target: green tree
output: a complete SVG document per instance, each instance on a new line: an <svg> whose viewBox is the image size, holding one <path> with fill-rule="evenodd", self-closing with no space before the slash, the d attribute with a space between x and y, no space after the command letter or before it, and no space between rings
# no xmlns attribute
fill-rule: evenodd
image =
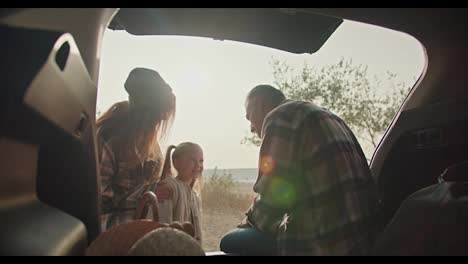
<svg viewBox="0 0 468 264"><path fill-rule="evenodd" d="M342 58L338 63L327 65L321 68L310 67L307 63L299 72L286 63L273 59L271 63L273 69L274 85L282 91L288 99L310 101L340 116L353 131L364 146L367 158L371 155L383 134L397 112L410 88L408 85L398 79L396 74L388 72L383 81L377 77L369 78L367 66L353 64L352 60L346 60ZM254 135L248 135L240 143L259 145L260 139Z"/></svg>

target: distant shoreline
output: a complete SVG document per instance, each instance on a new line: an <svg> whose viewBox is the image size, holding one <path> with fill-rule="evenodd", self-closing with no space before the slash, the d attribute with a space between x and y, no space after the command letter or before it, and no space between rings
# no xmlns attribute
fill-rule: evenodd
<svg viewBox="0 0 468 264"><path fill-rule="evenodd" d="M253 183L256 181L258 174L258 169L256 168L243 168L231 169L217 168L215 169L205 169L203 173L203 176L208 178L212 176L215 170L217 171L217 175L222 177L227 175L231 175L232 179L233 180L237 182L244 183Z"/></svg>
<svg viewBox="0 0 468 264"><path fill-rule="evenodd" d="M219 171L222 170L220 171L227 170L257 170L257 168L206 168L205 167L204 171L214 171L216 169Z"/></svg>

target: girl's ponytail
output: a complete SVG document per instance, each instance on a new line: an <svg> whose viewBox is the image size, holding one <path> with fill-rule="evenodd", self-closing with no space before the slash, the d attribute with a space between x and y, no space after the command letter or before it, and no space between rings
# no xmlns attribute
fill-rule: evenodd
<svg viewBox="0 0 468 264"><path fill-rule="evenodd" d="M170 145L167 150L166 152L165 159L162 172L161 175L160 180L164 180L166 177L171 175L172 167L171 154L172 150L176 149L176 146L172 145Z"/></svg>

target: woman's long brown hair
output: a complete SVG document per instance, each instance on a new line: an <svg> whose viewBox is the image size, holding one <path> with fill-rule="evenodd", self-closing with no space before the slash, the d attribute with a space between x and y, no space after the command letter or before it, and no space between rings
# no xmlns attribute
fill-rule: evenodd
<svg viewBox="0 0 468 264"><path fill-rule="evenodd" d="M153 109L131 108L128 101L119 102L111 106L97 121L98 134L105 140L113 139L114 152L122 154L127 154L136 149L140 155L146 158L154 156L157 145L158 136L163 137L172 123L175 115L175 97L171 93L171 98L167 98L172 102L168 102L166 109L159 107Z"/></svg>

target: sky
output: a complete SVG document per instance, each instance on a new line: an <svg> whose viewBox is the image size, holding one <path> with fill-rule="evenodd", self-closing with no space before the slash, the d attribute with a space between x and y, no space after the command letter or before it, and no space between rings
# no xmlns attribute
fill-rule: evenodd
<svg viewBox="0 0 468 264"><path fill-rule="evenodd" d="M103 112L116 102L128 100L123 85L129 73L134 67L147 67L158 71L172 88L177 99L177 111L175 121L165 140L160 144L164 150L167 145L190 141L200 144L204 151L205 168L256 168L258 161L258 147L240 144L242 138L249 133L249 123L245 118L244 100L249 90L259 84L273 84L273 72L270 64L273 58L285 62L294 68L301 69L305 63L317 67L338 62L341 58L352 59L353 63L368 65L368 74L382 76L388 71L398 74L398 79L412 85L415 77L419 77L426 62L423 47L417 40L406 34L378 27L351 21L344 21L319 51L313 54L294 54L270 48L232 41L222 41L205 38L173 36L134 36L122 31L107 30L104 36L99 81L97 110Z"/></svg>

